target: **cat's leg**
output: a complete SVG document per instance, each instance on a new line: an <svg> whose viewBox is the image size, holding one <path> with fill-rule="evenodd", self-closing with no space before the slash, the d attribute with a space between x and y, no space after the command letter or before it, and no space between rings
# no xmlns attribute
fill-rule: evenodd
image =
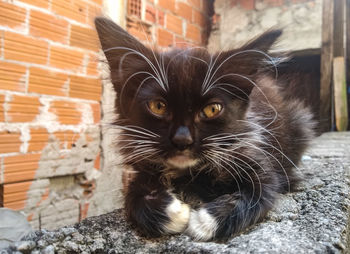
<svg viewBox="0 0 350 254"><path fill-rule="evenodd" d="M138 172L128 185L125 195L125 208L128 219L144 233L150 236L159 236L163 234L182 233L187 227L190 215L190 207L186 204L176 198L176 196L161 183L158 175L154 175L143 172Z"/></svg>
<svg viewBox="0 0 350 254"><path fill-rule="evenodd" d="M255 197L248 193L240 192L241 193L226 194L217 198L211 202L203 204L199 209L191 211L189 223L186 233L195 239L205 241L213 239L225 239L241 231L251 225L262 219L271 208L274 200L274 195L270 195L266 194L258 197Z"/></svg>

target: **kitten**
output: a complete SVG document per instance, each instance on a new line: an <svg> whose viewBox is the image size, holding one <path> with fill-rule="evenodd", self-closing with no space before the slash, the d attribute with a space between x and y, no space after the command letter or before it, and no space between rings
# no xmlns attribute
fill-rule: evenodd
<svg viewBox="0 0 350 254"><path fill-rule="evenodd" d="M286 193L295 185L298 179L293 171L313 134L312 113L297 99L287 100L288 86L278 87L270 72L274 69L275 60L265 54L280 35L281 30L271 30L240 48L211 55L204 48L176 49L164 52L152 51L107 18L96 18L95 23L102 47L109 64L112 82L117 93L116 112L120 119L113 125L121 130L119 146L124 159L124 164L133 168L125 178L125 209L128 220L149 236L159 236L165 234L185 233L197 240L226 239L261 220L273 206L278 193Z"/></svg>

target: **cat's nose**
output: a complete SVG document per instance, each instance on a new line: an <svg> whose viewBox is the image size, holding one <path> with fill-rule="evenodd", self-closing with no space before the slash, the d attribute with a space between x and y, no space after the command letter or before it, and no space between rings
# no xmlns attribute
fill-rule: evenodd
<svg viewBox="0 0 350 254"><path fill-rule="evenodd" d="M172 138L172 142L176 148L177 147L180 151L184 150L193 144L193 139L189 130L188 127L184 126L180 126L176 131L174 136Z"/></svg>

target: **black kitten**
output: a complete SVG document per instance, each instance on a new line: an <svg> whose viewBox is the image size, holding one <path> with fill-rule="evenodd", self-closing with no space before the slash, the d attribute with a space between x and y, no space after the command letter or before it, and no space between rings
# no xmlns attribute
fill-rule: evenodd
<svg viewBox="0 0 350 254"><path fill-rule="evenodd" d="M298 180L292 170L299 161L308 142L313 136L313 124L311 112L299 101L290 97L288 86L277 86L276 79L271 78L271 70L275 71L275 60L265 54L280 35L282 31L272 30L240 48L211 55L205 49L197 48L156 52L146 47L110 20L98 17L95 22L103 50L110 66L112 82L117 93L116 109L119 119L115 125L122 130L119 145L124 158L124 164L133 168L124 176L125 206L128 219L149 236L158 236L163 234L184 232L199 240L221 239L229 237L262 219L274 204L277 194L289 191Z"/></svg>

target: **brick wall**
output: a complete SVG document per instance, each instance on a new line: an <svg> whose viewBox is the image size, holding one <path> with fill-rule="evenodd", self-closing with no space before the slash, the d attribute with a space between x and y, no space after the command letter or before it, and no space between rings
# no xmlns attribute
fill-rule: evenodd
<svg viewBox="0 0 350 254"><path fill-rule="evenodd" d="M98 44L93 26L93 17L101 12L102 0L32 0L6 1L0 0L0 205L10 208L23 211L34 226L38 228L39 216L43 227L50 228L75 222L84 216L89 203L89 197L93 188L93 180L86 178L87 172L100 169L99 156L100 130L99 125L101 88L97 64Z"/></svg>
<svg viewBox="0 0 350 254"><path fill-rule="evenodd" d="M212 5L212 0L207 0L130 0L128 3L127 14L128 12L127 23L127 30L136 37L142 41L157 45L161 47L185 47L198 45L202 46L206 46L209 29L209 15Z"/></svg>

